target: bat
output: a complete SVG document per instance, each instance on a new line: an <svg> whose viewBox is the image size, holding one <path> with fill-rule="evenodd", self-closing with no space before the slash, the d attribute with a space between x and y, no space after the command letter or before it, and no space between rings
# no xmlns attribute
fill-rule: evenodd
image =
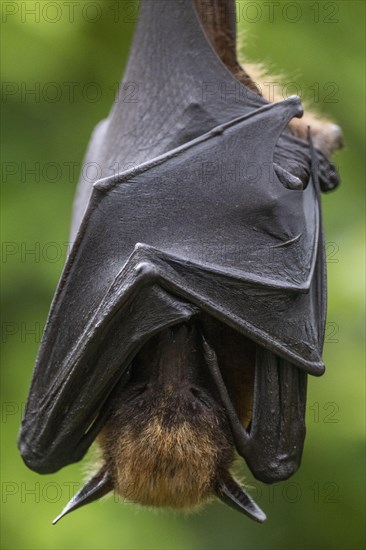
<svg viewBox="0 0 366 550"><path fill-rule="evenodd" d="M220 47L212 38L201 0L143 0L130 58L117 99L108 118L95 128L84 163L98 163L102 176L92 184L81 176L75 201L71 232L73 244L55 295L39 351L19 437L19 449L27 466L39 473L50 473L81 459L96 439L103 453L102 467L76 495L58 518L112 491L132 502L155 507L194 508L214 497L261 523L267 516L229 472L236 452L244 459L255 478L268 484L289 478L299 467L304 443L307 374L319 376L325 371L322 356L326 309L326 279L320 193L336 188L340 180L326 150L321 151L322 133L311 129L296 134L293 120L302 116L301 100L295 96L273 104L260 95L244 70L234 60L223 62ZM224 12L229 44L236 44L232 12ZM333 143L340 137L331 125Z"/></svg>

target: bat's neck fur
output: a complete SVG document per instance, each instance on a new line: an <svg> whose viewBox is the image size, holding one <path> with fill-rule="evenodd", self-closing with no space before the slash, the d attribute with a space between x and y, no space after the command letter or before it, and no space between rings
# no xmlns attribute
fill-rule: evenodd
<svg viewBox="0 0 366 550"><path fill-rule="evenodd" d="M199 505L214 495L219 479L229 468L233 460L233 444L225 413L212 388L205 378L205 372L196 332L191 326L181 325L176 328L165 331L149 342L137 357L132 366L130 381L118 397L113 415L103 431L99 439L109 471L112 475L116 492L130 501L146 505L179 508L189 508Z"/></svg>
<svg viewBox="0 0 366 550"><path fill-rule="evenodd" d="M236 0L194 0L195 5L201 24L212 47L234 77L251 90L264 96L269 102L276 102L284 99L282 94L277 91L283 87L278 85L284 77L269 75L263 64L245 62L245 69L239 61L237 55L236 32ZM314 145L329 159L335 151L343 147L343 141L341 129L336 125L308 109L302 119L295 118L289 123L289 128L293 135L301 139L307 140L308 127L310 126Z"/></svg>
<svg viewBox="0 0 366 550"><path fill-rule="evenodd" d="M236 4L234 0L193 0L202 26L210 43L222 61L237 79L254 92L259 93L259 90L256 84L239 63L237 59L236 48Z"/></svg>

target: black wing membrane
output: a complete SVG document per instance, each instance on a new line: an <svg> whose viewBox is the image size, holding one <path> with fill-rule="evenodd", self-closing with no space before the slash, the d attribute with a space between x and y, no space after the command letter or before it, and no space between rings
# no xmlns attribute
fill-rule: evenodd
<svg viewBox="0 0 366 550"><path fill-rule="evenodd" d="M162 328L188 318L200 310L206 311L292 363L314 374L321 374L323 369L319 347L320 337L311 282L314 276L319 240L319 208L315 186L311 182L303 192L286 189L278 179L272 166L267 175L264 170L255 182L244 176L237 183L233 178L223 185L219 171L203 184L201 170L205 162L215 159L230 165L238 159L245 167L250 161L260 166L263 158L271 158L280 133L292 117L301 111L299 99L290 99L281 103L263 107L254 113L215 129L209 133L140 167L131 173L97 183L53 305L33 381L24 427L24 456L34 468L58 468L81 457L99 429L99 421L91 425L131 359L145 341ZM240 244L242 251L239 262L234 248ZM283 253L266 256L268 251L283 249Z"/></svg>
<svg viewBox="0 0 366 550"><path fill-rule="evenodd" d="M85 161L99 167L97 178L105 177L134 168L203 134L215 127L266 105L267 101L261 96L252 92L235 79L215 53L205 35L195 11L193 0L141 0L139 18L129 59L120 87L119 94L107 119L99 124L94 132ZM92 188L89 169L82 174L75 202L72 228L73 241L89 200Z"/></svg>
<svg viewBox="0 0 366 550"><path fill-rule="evenodd" d="M318 181L309 145L288 135L287 123L302 112L299 98L290 98L278 104L270 104L235 80L212 50L198 22L191 0L145 0L124 82L139 82L139 102L128 105L117 100L108 119L96 130L86 159L100 164L103 177L92 186L82 177L74 210L73 235L77 236L55 295L36 364L19 441L22 456L30 468L46 474L82 458L106 419L110 396L136 354L148 339L164 328L189 319L203 311L235 329L287 364L317 376L325 370L321 358L325 313L325 279ZM208 83L215 92L231 86L243 88L238 98L222 93L202 95ZM136 167L113 175L115 165L129 164ZM297 186L296 174L305 172L309 175L303 186ZM174 59L175 41L181 46L182 58ZM286 396L284 406L291 408L291 396ZM161 46L146 39L151 34ZM263 430L263 441L270 436ZM257 386L265 384L259 376Z"/></svg>

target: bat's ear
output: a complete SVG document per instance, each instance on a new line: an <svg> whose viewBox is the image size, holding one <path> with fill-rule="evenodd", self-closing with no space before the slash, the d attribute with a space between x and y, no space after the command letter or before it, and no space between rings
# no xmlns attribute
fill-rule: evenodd
<svg viewBox="0 0 366 550"><path fill-rule="evenodd" d="M113 485L112 478L104 466L92 479L88 481L84 487L74 496L66 506L58 517L54 519L52 523L55 524L63 517L69 513L104 496L113 490Z"/></svg>
<svg viewBox="0 0 366 550"><path fill-rule="evenodd" d="M224 477L220 479L216 493L219 499L226 504L238 511L248 516L261 524L267 519L264 513L255 502L236 482L229 473L226 473Z"/></svg>

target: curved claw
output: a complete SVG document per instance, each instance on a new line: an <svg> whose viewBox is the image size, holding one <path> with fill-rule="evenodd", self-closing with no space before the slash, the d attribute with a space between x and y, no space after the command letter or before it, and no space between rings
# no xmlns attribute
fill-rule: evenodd
<svg viewBox="0 0 366 550"><path fill-rule="evenodd" d="M226 478L221 480L217 489L216 493L219 499L226 504L236 510L246 515L257 522L262 523L267 519L264 513L255 502L250 495L247 494L228 473Z"/></svg>
<svg viewBox="0 0 366 550"><path fill-rule="evenodd" d="M69 502L65 507L59 516L54 519L52 523L54 525L63 517L69 513L104 496L108 493L113 490L113 485L112 478L104 466L93 478L88 481L85 485Z"/></svg>
<svg viewBox="0 0 366 550"><path fill-rule="evenodd" d="M293 190L304 190L304 185L300 178L292 174L288 171L284 169L276 163L274 163L274 169L278 178L283 185L287 188Z"/></svg>

